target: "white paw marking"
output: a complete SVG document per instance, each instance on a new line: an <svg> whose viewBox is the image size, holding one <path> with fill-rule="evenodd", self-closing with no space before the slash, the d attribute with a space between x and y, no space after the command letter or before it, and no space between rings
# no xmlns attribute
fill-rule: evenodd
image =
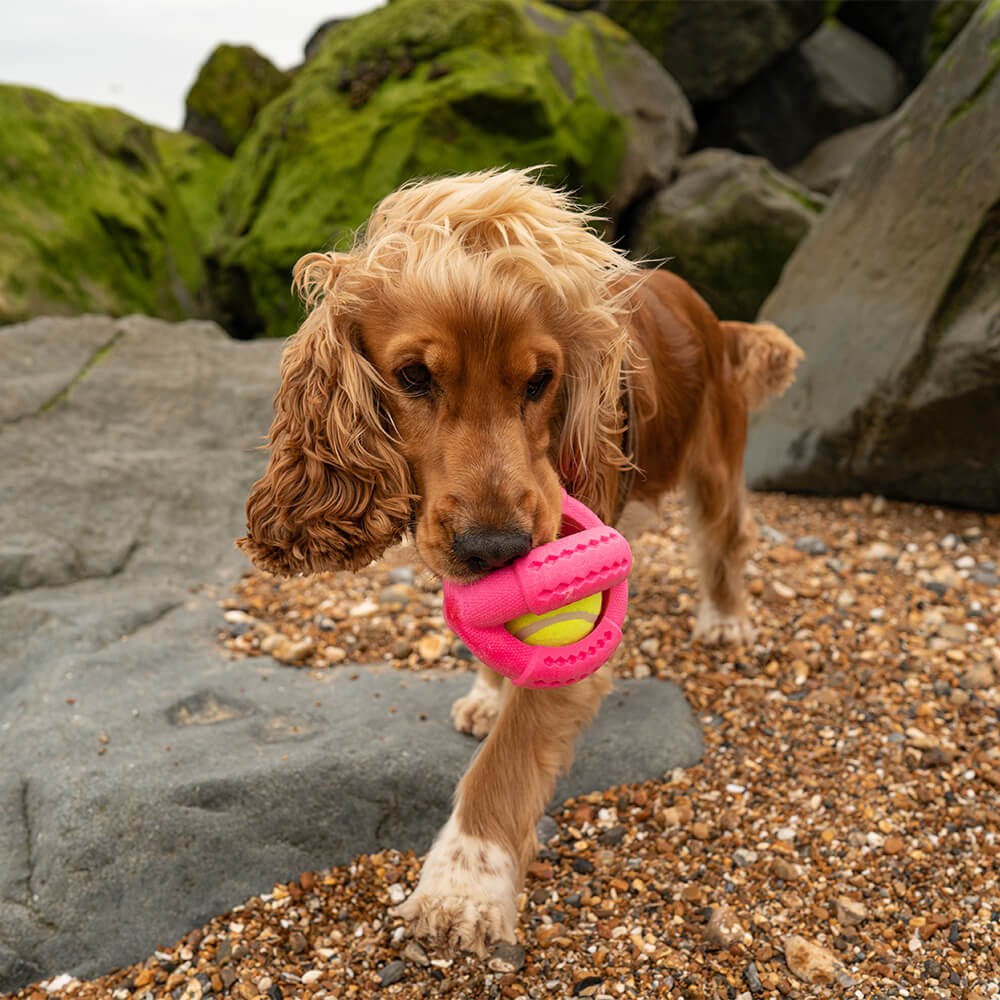
<svg viewBox="0 0 1000 1000"><path fill-rule="evenodd" d="M694 631L694 639L708 645L738 645L752 642L755 632L749 621L744 615L728 614L720 611L708 602L703 602L700 606Z"/></svg>
<svg viewBox="0 0 1000 1000"><path fill-rule="evenodd" d="M454 702L451 709L451 718L456 729L460 732L482 739L489 734L498 716L502 701L501 691L483 678L479 673L468 694Z"/></svg>
<svg viewBox="0 0 1000 1000"><path fill-rule="evenodd" d="M484 957L489 943L500 941L513 941L516 918L516 902L515 865L508 852L498 844L460 832L453 815L441 831L427 856L417 888L394 912L409 921L412 935L427 939L450 952L465 950Z"/></svg>

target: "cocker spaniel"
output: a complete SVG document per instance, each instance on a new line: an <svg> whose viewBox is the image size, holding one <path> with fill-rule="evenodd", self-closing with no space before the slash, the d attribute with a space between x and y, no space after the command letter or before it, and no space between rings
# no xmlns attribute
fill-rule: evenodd
<svg viewBox="0 0 1000 1000"><path fill-rule="evenodd" d="M802 351L774 325L721 322L686 282L664 270L643 270L593 233L593 216L538 180L536 172L503 169L410 184L382 200L350 253L309 253L295 267L295 283L310 312L283 354L268 468L247 500L248 534L238 543L258 566L281 575L363 567L411 530L424 563L442 577L469 582L558 536L562 486L612 524L629 499L651 501L680 486L689 500L694 550L703 592L694 633L705 642L738 642L750 636L742 574L752 535L741 466L749 411L789 385ZM553 792L555 779L571 762L575 740L611 686L607 667L576 685L552 689L516 689L482 666L470 693L452 708L457 728L487 738L457 788L453 813L426 857L418 887L399 909L417 935L483 955L490 941L514 939L517 893L537 847L535 827Z"/></svg>

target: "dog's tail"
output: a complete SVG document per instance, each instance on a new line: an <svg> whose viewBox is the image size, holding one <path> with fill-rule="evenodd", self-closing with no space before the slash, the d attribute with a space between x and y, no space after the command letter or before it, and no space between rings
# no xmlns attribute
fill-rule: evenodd
<svg viewBox="0 0 1000 1000"><path fill-rule="evenodd" d="M756 411L762 409L769 399L780 395L792 384L798 364L805 356L803 351L783 330L769 322L748 323L737 321L722 321L721 326L725 334L727 351L750 409Z"/></svg>

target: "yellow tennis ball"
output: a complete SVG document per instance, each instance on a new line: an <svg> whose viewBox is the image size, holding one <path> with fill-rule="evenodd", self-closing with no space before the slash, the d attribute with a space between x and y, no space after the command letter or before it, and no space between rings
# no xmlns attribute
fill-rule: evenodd
<svg viewBox="0 0 1000 1000"><path fill-rule="evenodd" d="M600 614L602 605L602 595L597 593L544 614L536 615L529 613L518 617L506 623L506 629L523 642L532 645L561 646L572 644L591 632Z"/></svg>

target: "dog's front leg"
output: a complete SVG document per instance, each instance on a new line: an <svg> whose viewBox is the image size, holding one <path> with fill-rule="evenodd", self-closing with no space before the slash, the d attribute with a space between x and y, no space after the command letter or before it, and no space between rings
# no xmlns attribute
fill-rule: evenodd
<svg viewBox="0 0 1000 1000"><path fill-rule="evenodd" d="M491 732L458 787L453 812L427 856L417 889L396 911L410 922L413 933L449 950L468 950L484 956L491 941L514 941L517 896L528 864L537 850L535 826L552 795L557 776L571 765L576 738L584 725L591 720L612 685L607 667L588 679L572 686L542 690L515 688L510 693Z"/></svg>

